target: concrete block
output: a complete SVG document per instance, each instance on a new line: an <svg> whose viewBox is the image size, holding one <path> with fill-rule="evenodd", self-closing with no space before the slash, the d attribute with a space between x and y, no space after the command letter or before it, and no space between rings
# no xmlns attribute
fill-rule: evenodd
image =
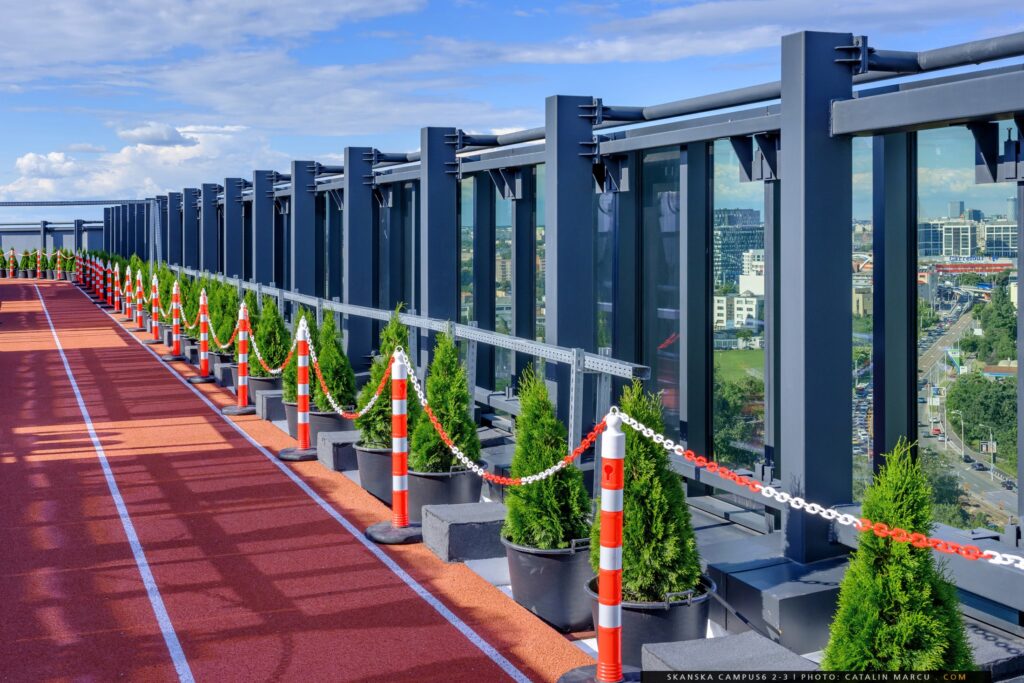
<svg viewBox="0 0 1024 683"><path fill-rule="evenodd" d="M232 387L233 383L231 369L231 363L225 363L213 362L212 365L213 375L216 379L217 384L222 387Z"/></svg>
<svg viewBox="0 0 1024 683"><path fill-rule="evenodd" d="M339 472L358 469L354 445L361 437L361 433L358 429L348 431L320 432L317 439L318 461L327 469Z"/></svg>
<svg viewBox="0 0 1024 683"><path fill-rule="evenodd" d="M509 476L511 463L514 452L515 444L506 444L481 448L481 459L485 463L484 467L487 471L500 476ZM482 495L491 501L500 502L504 500L504 487L484 481L482 489Z"/></svg>
<svg viewBox="0 0 1024 683"><path fill-rule="evenodd" d="M500 531L505 518L506 507L499 503L469 503L450 505L428 505L423 507L422 518L423 541L436 555L446 562L455 562L505 556L505 549L500 540Z"/></svg>
<svg viewBox="0 0 1024 683"><path fill-rule="evenodd" d="M812 671L819 669L815 663L791 651L779 644L753 631L708 639L663 643L645 644L642 649L642 670L647 671Z"/></svg>
<svg viewBox="0 0 1024 683"><path fill-rule="evenodd" d="M254 400L258 416L263 419L271 422L278 421L282 421L286 419L283 402L283 390L265 390L254 392Z"/></svg>

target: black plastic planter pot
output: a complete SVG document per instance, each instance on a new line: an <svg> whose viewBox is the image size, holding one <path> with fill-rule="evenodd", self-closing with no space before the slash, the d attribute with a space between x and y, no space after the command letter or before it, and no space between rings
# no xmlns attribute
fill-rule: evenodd
<svg viewBox="0 0 1024 683"><path fill-rule="evenodd" d="M667 594L665 602L642 603L622 601L622 660L625 665L640 667L643 644L706 639L711 592L717 592L716 584L708 577L702 575L700 592L695 595L693 591ZM592 619L597 625L598 613L597 578L591 578L584 587L591 599Z"/></svg>
<svg viewBox="0 0 1024 683"><path fill-rule="evenodd" d="M290 403L286 401L283 402L286 418L288 435L292 438L297 438L297 403Z"/></svg>
<svg viewBox="0 0 1024 683"><path fill-rule="evenodd" d="M213 357L211 360L221 364L226 364L234 362L234 354L229 352L223 352L217 351L211 353Z"/></svg>
<svg viewBox="0 0 1024 683"><path fill-rule="evenodd" d="M575 539L571 548L550 550L537 549L515 544L502 537L501 541L506 549L512 593L515 601L560 631L569 632L590 630L594 618L591 613L590 602L581 587L593 576L589 560L589 539Z"/></svg>
<svg viewBox="0 0 1024 683"><path fill-rule="evenodd" d="M46 279L48 279L52 280L56 279L54 273L56 272L52 270L47 270L46 272L45 270L45 275Z"/></svg>
<svg viewBox="0 0 1024 683"><path fill-rule="evenodd" d="M361 487L390 507L392 496L392 451L388 449L367 448L358 442L355 447Z"/></svg>
<svg viewBox="0 0 1024 683"><path fill-rule="evenodd" d="M249 380L250 396L254 397L256 391L276 390L281 388L281 377L256 377L250 376Z"/></svg>
<svg viewBox="0 0 1024 683"><path fill-rule="evenodd" d="M344 431L351 431L356 429L352 420L349 420L333 412L316 412L311 410L309 414L310 438L311 444L316 445L318 438L319 432Z"/></svg>
<svg viewBox="0 0 1024 683"><path fill-rule="evenodd" d="M28 276L28 271L24 270L19 270L18 273L18 278L22 279L26 279L30 276Z"/></svg>
<svg viewBox="0 0 1024 683"><path fill-rule="evenodd" d="M437 505L475 503L480 501L482 479L470 470L463 469L444 473L417 472L408 470L408 510L410 522L418 523L422 521L422 506L427 505Z"/></svg>

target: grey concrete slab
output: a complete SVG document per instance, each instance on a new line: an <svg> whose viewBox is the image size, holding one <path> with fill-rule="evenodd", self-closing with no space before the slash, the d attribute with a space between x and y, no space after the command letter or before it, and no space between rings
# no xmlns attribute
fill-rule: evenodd
<svg viewBox="0 0 1024 683"><path fill-rule="evenodd" d="M709 639L664 643L645 644L642 650L642 667L644 671L813 671L818 668L815 663L789 650L783 646L753 631Z"/></svg>
<svg viewBox="0 0 1024 683"><path fill-rule="evenodd" d="M992 672L994 680L998 681L1013 677L1024 677L1024 640L1020 637L995 628L970 617L964 619L968 641L974 652L975 663L982 669Z"/></svg>
<svg viewBox="0 0 1024 683"><path fill-rule="evenodd" d="M216 383L222 387L231 387L233 384L233 380L231 370L231 363L226 363L212 362L213 375L216 379Z"/></svg>
<svg viewBox="0 0 1024 683"><path fill-rule="evenodd" d="M340 472L347 470L356 470L357 464L354 446L359 440L362 433L358 430L351 430L347 431L320 432L317 439L317 446L318 460L327 469Z"/></svg>
<svg viewBox="0 0 1024 683"><path fill-rule="evenodd" d="M428 505L423 507L423 538L425 545L446 562L454 562L505 556L505 550L500 541L500 532L506 513L505 505L497 503L471 503L450 505Z"/></svg>
<svg viewBox="0 0 1024 683"><path fill-rule="evenodd" d="M503 555L499 557L470 560L465 560L465 565L480 577L497 587L510 586L510 581L507 556Z"/></svg>
<svg viewBox="0 0 1024 683"><path fill-rule="evenodd" d="M283 390L266 390L253 392L254 396L253 400L256 406L258 416L264 420L273 421L285 420L285 414L283 402Z"/></svg>

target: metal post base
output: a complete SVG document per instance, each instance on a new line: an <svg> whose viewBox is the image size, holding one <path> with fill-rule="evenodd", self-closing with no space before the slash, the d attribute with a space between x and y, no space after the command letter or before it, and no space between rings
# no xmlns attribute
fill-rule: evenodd
<svg viewBox="0 0 1024 683"><path fill-rule="evenodd" d="M113 310L113 307L114 308L112 304L102 303L97 303L98 307L104 310Z"/></svg>
<svg viewBox="0 0 1024 683"><path fill-rule="evenodd" d="M163 343L159 340L151 339L144 339L146 340L142 340L142 343L146 345L154 345Z"/></svg>
<svg viewBox="0 0 1024 683"><path fill-rule="evenodd" d="M130 323L134 321L134 317L123 317L120 322L126 323Z"/></svg>
<svg viewBox="0 0 1024 683"><path fill-rule="evenodd" d="M317 450L314 448L303 449L296 447L286 448L278 452L277 456L280 460L290 462L297 462L317 460Z"/></svg>
<svg viewBox="0 0 1024 683"><path fill-rule="evenodd" d="M420 525L412 525L402 528L393 527L391 522L381 522L368 527L365 533L368 538L379 544L392 545L418 543L422 542L422 529Z"/></svg>
<svg viewBox="0 0 1024 683"><path fill-rule="evenodd" d="M225 407L222 411L222 414L230 416L250 415L256 412L255 406L248 406L240 407L235 405ZM311 448L306 450L312 450Z"/></svg>
<svg viewBox="0 0 1024 683"><path fill-rule="evenodd" d="M570 670L564 674L558 679L558 683L598 683L596 665L589 665ZM623 677L619 680L623 683L631 683L641 681L641 670L635 667L623 665Z"/></svg>
<svg viewBox="0 0 1024 683"><path fill-rule="evenodd" d="M180 355L176 355L169 353L161 356L161 359L167 362L176 362L183 361L186 359Z"/></svg>
<svg viewBox="0 0 1024 683"><path fill-rule="evenodd" d="M200 384L213 383L217 380L212 376L195 376L187 379L190 384Z"/></svg>
<svg viewBox="0 0 1024 683"><path fill-rule="evenodd" d="M144 327L137 327L131 329L132 332L148 332L151 331Z"/></svg>

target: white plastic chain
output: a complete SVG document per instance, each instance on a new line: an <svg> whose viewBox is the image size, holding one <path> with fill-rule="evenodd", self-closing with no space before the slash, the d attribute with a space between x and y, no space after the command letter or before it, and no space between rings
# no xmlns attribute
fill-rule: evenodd
<svg viewBox="0 0 1024 683"><path fill-rule="evenodd" d="M361 417L367 413L375 404L381 394L376 392L370 399L365 406L356 413L357 417ZM349 411L346 411L338 405L335 399L328 391L324 393L333 411L338 414L349 414ZM314 346L310 343L309 348L310 358L314 366L318 366L318 360ZM320 381L314 377L318 383ZM322 409L324 406L318 406Z"/></svg>
<svg viewBox="0 0 1024 683"><path fill-rule="evenodd" d="M860 529L860 518L837 511L806 500L769 486L762 486L760 492L764 497L773 499L796 510L820 517L828 521ZM680 457L685 457L686 449L641 423L616 407L612 407L611 412L620 416L624 424ZM982 559L997 565L1011 566L1024 571L1024 557L989 549L982 551Z"/></svg>
<svg viewBox="0 0 1024 683"><path fill-rule="evenodd" d="M265 362L256 344L254 336L249 339L253 351L260 361L261 366L265 364ZM289 351L289 355L293 353L297 345L298 337L293 335L292 343ZM273 369L269 371L272 376L280 375L285 368L281 368Z"/></svg>
<svg viewBox="0 0 1024 683"><path fill-rule="evenodd" d="M215 331L214 327L211 325L209 329L212 338L215 343L222 351L230 348L230 344L222 344L218 338ZM237 321L235 327L231 334L233 335L237 332L239 323Z"/></svg>
<svg viewBox="0 0 1024 683"><path fill-rule="evenodd" d="M405 364L408 370L408 379L411 383L421 405L426 408L428 404L425 393L421 387L417 374L404 349L400 347L395 350L399 353L401 362ZM566 460L561 461L538 473L519 478L523 484L528 484L538 482L553 476L559 471L570 465ZM483 477L488 472L468 458L454 443L449 446L449 450L465 467L473 472L478 476Z"/></svg>

